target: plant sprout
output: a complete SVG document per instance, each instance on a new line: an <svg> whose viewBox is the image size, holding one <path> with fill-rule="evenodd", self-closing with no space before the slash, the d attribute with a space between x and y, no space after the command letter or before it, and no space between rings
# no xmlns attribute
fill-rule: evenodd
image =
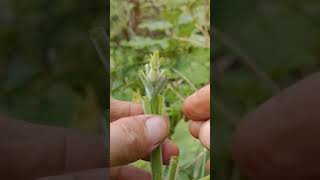
<svg viewBox="0 0 320 180"><path fill-rule="evenodd" d="M147 96L150 100L153 99L158 96L165 87L167 83L168 79L168 74L170 73L166 70L160 70L160 64L164 62L164 58L159 58L159 51L155 51L153 55L150 55L149 59L149 63L145 65L145 71L141 70L139 71L139 75L141 80L144 85Z"/></svg>
<svg viewBox="0 0 320 180"><path fill-rule="evenodd" d="M144 70L139 70L139 76L144 86L145 91L147 95L142 97L142 103L145 114L150 114L163 115L164 107L164 96L161 94L167 84L169 74L167 70L161 70L160 65L163 63L164 59L159 57L159 51L155 51L152 55L150 55L148 59L149 63L145 64ZM151 154L150 158L151 164L151 168L153 180L163 180L162 165L162 148L160 144ZM170 170L167 177L168 180L172 180L176 179L176 175L178 160L179 158L174 156L171 160L170 166L169 168Z"/></svg>

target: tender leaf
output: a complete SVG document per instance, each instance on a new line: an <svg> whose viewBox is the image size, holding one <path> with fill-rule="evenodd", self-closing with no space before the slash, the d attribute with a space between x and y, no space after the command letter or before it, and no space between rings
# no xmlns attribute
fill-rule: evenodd
<svg viewBox="0 0 320 180"><path fill-rule="evenodd" d="M148 97L152 97L150 96L154 93L154 89L152 85L149 81L146 76L142 70L138 70L140 71L138 73L141 80L142 81L145 88L146 92L148 96Z"/></svg>
<svg viewBox="0 0 320 180"><path fill-rule="evenodd" d="M159 80L154 89L155 89L154 94L155 95L160 94L166 86L168 81L168 78L167 78L163 76L161 76Z"/></svg>

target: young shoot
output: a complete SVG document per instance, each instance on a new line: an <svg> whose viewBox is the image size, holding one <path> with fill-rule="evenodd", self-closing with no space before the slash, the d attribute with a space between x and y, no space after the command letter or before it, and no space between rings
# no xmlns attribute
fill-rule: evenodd
<svg viewBox="0 0 320 180"><path fill-rule="evenodd" d="M164 59L159 57L159 51L155 51L152 55L149 56L148 61L149 61L144 67L144 69L139 71L139 76L144 86L146 96L143 96L142 103L145 114L150 114L163 115L164 105L164 97L161 93L165 88L167 84L168 78L168 71L161 69L161 65ZM162 148L160 144L151 154L150 159L151 164L151 168L153 180L163 180L164 178L162 168L162 154L161 150ZM171 173L174 178L175 173L171 171Z"/></svg>

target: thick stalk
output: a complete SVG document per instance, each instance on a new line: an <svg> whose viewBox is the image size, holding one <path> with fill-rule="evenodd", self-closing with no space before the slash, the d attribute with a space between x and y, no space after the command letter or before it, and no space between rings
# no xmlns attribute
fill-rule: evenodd
<svg viewBox="0 0 320 180"><path fill-rule="evenodd" d="M210 180L210 175L203 177L198 180Z"/></svg>
<svg viewBox="0 0 320 180"><path fill-rule="evenodd" d="M169 168L167 180L176 180L177 176L177 171L179 159L179 156L175 156L171 157L171 159Z"/></svg>
<svg viewBox="0 0 320 180"><path fill-rule="evenodd" d="M163 180L162 169L162 146L160 145L152 152L151 153L150 158L152 174L153 180ZM143 97L143 101L142 101L144 109L145 114L151 114L162 115L163 111L163 97L159 95L158 96L150 98L146 96Z"/></svg>
<svg viewBox="0 0 320 180"><path fill-rule="evenodd" d="M162 169L162 146L160 145L151 153L150 158L151 165L152 177L153 180L163 180Z"/></svg>

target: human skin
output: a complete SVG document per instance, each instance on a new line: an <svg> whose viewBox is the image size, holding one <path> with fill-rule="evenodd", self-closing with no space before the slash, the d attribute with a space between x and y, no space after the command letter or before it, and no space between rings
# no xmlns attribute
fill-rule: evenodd
<svg viewBox="0 0 320 180"><path fill-rule="evenodd" d="M320 113L319 109L320 105L320 72L305 79L286 89L279 94L272 98L244 117L234 133L234 140L232 146L233 157L237 166L243 174L254 180L275 179L308 180L319 179L320 177L318 161L320 161L320 146L317 138L320 134ZM185 100L183 110L187 118L192 120L189 123L189 128L192 135L200 140L205 147L210 149L210 88L209 85L196 92ZM112 167L112 174L114 179L150 179L150 174L136 168L124 165L146 156L153 149L153 144L146 143L148 138L147 131L143 130L137 137L145 136L142 143L143 150L135 152L133 157L121 157L119 156L125 152L121 148L127 144L125 139L121 139L121 131L115 133L115 143L119 141L124 141L123 145L116 145L112 150L112 143L109 152L119 158L112 160L111 164L118 167ZM129 124L134 121L139 128L132 127L134 132L137 129L147 129L145 126L147 120L154 116L144 116L140 105L116 100L112 103L112 107L124 107L121 109L110 109L111 115L111 128L117 126L122 123ZM179 152L172 143L164 140L167 133L160 132L159 141L160 142L164 141L164 161L167 162L170 156ZM43 136L51 137L49 132L55 132L59 130L63 135L71 135L78 138L88 137L87 135L66 131L62 129L49 130L45 129L41 126L35 126L32 132L44 132ZM2 118L0 127L6 127L7 131L0 131L8 133L7 136L18 130L19 123L13 120L3 120ZM82 173L97 175L91 171L90 173L86 172L63 175L61 176L75 176L84 177ZM29 125L23 125L22 134L28 133ZM98 160L88 164L98 164L100 158L93 158ZM105 169L96 169L100 172L106 172ZM88 143L93 141L88 138L88 142L84 141L83 143ZM164 123L162 129L168 129ZM163 119L166 124L168 120ZM84 164L79 162L78 166ZM13 151L7 154L18 152ZM28 171L25 175L28 177ZM117 122L114 126L112 123ZM56 160L60 158L53 158Z"/></svg>
<svg viewBox="0 0 320 180"><path fill-rule="evenodd" d="M183 111L186 117L186 118L190 119L189 126L190 133L196 138L198 138L203 145L205 147L210 150L210 85L207 85L200 89L195 92L184 101L183 107ZM210 167L210 164L208 161L207 169L211 168Z"/></svg>
<svg viewBox="0 0 320 180"><path fill-rule="evenodd" d="M110 129L110 163L112 167L111 172L113 179L132 179L151 180L150 174L140 169L126 165L140 159L148 159L149 154L160 144L162 145L163 160L165 164L169 163L171 157L179 154L179 150L175 144L166 138L169 132L169 120L165 117L150 115L143 115L143 110L141 104L116 100L111 98L110 111L110 122L111 120Z"/></svg>
<svg viewBox="0 0 320 180"><path fill-rule="evenodd" d="M210 85L208 85L200 89L195 92L184 101L183 107L183 111L186 117L191 120L189 123L189 129L192 135L200 140L203 145L208 149L210 149L210 95Z"/></svg>
<svg viewBox="0 0 320 180"><path fill-rule="evenodd" d="M319 163L320 159L320 144L318 140L320 136L320 73L316 73L304 79L284 90L261 105L245 116L237 127L233 135L232 150L233 159L243 175L248 177L251 180L265 180L269 179L278 180L309 180L320 179ZM200 140L205 146L211 148L207 145L210 140L210 131L205 129L205 123L208 118L210 89L209 87L204 87L190 97L185 101L183 110L188 118L193 120L189 122L189 128L192 135ZM206 128L209 129L209 124Z"/></svg>
<svg viewBox="0 0 320 180"><path fill-rule="evenodd" d="M43 125L38 125L11 118L4 117L0 117L0 179L23 180L29 180L45 176L51 176L59 174L74 172L90 169L105 167L103 148L103 140L102 136L86 133L79 132L75 130L57 127L51 127Z"/></svg>
<svg viewBox="0 0 320 180"><path fill-rule="evenodd" d="M163 160L165 164L168 164L170 157L179 153L177 146L170 141L166 139L169 131L169 126L168 119L164 117L149 115L143 115L143 111L141 105L139 104L111 99L110 120L110 162L111 168L106 167L106 163L104 157L104 150L103 137L100 135L88 134L65 128L37 125L9 118L0 118L0 179L23 180L39 179L44 180L61 180L84 179L101 180L110 179L110 171L112 179L123 180L137 179L146 180L152 179L150 174L140 169L126 165L130 163L143 158L147 160L150 152L159 144L163 142Z"/></svg>
<svg viewBox="0 0 320 180"><path fill-rule="evenodd" d="M246 115L240 122L235 131L232 146L233 157L237 166L243 175L248 176L250 180L265 180L269 179L278 180L311 180L320 179L320 144L319 140L320 134L320 73L316 73L300 81L279 93Z"/></svg>

